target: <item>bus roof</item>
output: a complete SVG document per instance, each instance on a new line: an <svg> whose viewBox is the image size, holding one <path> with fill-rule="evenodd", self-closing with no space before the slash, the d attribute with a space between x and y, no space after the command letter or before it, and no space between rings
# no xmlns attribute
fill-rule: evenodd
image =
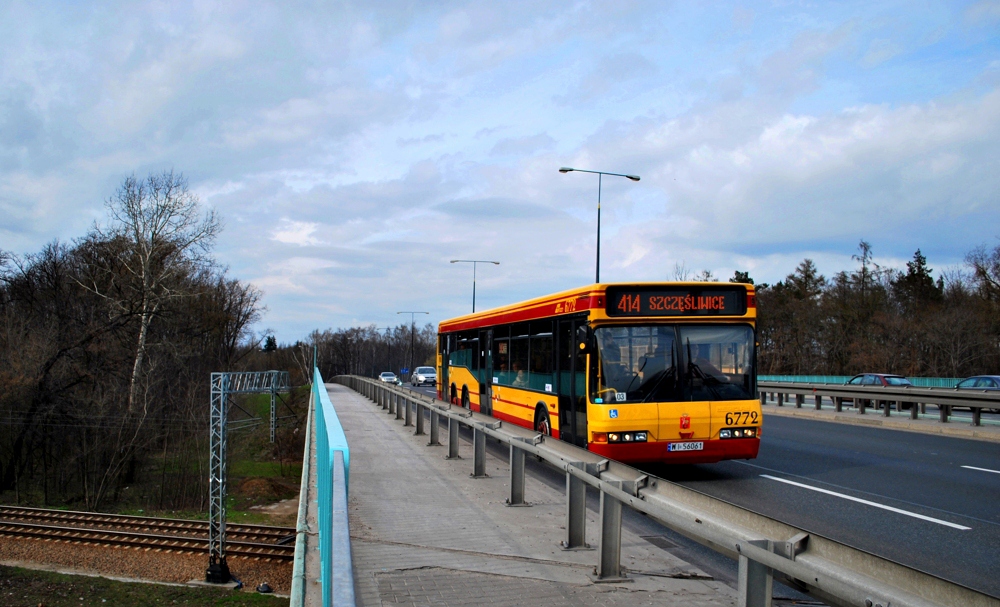
<svg viewBox="0 0 1000 607"><path fill-rule="evenodd" d="M502 324L598 310L605 311L605 294L608 288L621 287L648 288L653 287L677 288L738 286L745 288L748 295L754 294L754 286L749 284L689 281L670 282L596 283L488 310L441 321L439 325L439 332L444 333Z"/></svg>

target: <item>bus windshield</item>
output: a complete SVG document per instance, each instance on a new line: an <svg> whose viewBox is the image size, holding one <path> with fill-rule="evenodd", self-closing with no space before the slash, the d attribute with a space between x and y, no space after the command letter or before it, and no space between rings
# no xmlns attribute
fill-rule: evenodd
<svg viewBox="0 0 1000 607"><path fill-rule="evenodd" d="M755 378L753 349L754 341L753 329L747 325L631 325L596 328L595 332L599 355L592 356L591 379L591 399L597 403L617 402L622 403L742 400L754 398Z"/></svg>

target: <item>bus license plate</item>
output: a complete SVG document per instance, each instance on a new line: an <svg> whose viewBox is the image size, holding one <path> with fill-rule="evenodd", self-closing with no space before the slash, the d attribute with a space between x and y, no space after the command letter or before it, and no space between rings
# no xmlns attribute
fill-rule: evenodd
<svg viewBox="0 0 1000 607"><path fill-rule="evenodd" d="M703 442L685 442L681 443L668 443L668 452L689 451L694 451L703 450Z"/></svg>

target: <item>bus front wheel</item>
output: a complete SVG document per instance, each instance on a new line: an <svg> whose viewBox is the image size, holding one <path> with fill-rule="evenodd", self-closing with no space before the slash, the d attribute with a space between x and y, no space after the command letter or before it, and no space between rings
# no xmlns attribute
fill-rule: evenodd
<svg viewBox="0 0 1000 607"><path fill-rule="evenodd" d="M463 385L462 392L462 399L461 403L463 408L467 409L471 409L468 387Z"/></svg>
<svg viewBox="0 0 1000 607"><path fill-rule="evenodd" d="M534 422L534 427L535 431L546 436L551 436L551 426L548 412L540 408L536 410Z"/></svg>

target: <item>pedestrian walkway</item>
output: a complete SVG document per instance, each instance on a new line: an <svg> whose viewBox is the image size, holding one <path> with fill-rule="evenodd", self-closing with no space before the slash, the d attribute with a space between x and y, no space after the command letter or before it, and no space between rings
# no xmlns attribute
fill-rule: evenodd
<svg viewBox="0 0 1000 607"><path fill-rule="evenodd" d="M919 419L913 421L908 410L900 411L890 410L891 417L884 417L883 411L870 406L862 416L856 408L845 405L840 413L836 412L830 398L823 398L822 410L815 410L813 396L806 396L802 408L796 408L794 402L778 406L770 397L762 409L765 416L772 415L802 418L837 423L880 427L889 429L947 436L951 437L1000 442L1000 425L984 416L981 427L972 425L971 415L966 411L953 412L949 422L941 424L936 406L928 406L928 414L921 414Z"/></svg>
<svg viewBox="0 0 1000 607"><path fill-rule="evenodd" d="M472 478L472 443L461 443L462 459L446 460L447 447L427 446L428 436L415 436L413 431L367 399L342 385L326 384L351 447L349 509L358 605L496 605L596 606L603 605L664 605L690 607L735 606L735 591L654 544L658 538L642 538L622 525L622 564L630 572L626 583L594 583L591 577L597 558L597 551L562 551L558 545L565 535L565 492L528 475L525 495L531 507L506 507L509 470L505 458L495 458L487 448L487 479ZM587 542L597 546L597 513L588 512Z"/></svg>

